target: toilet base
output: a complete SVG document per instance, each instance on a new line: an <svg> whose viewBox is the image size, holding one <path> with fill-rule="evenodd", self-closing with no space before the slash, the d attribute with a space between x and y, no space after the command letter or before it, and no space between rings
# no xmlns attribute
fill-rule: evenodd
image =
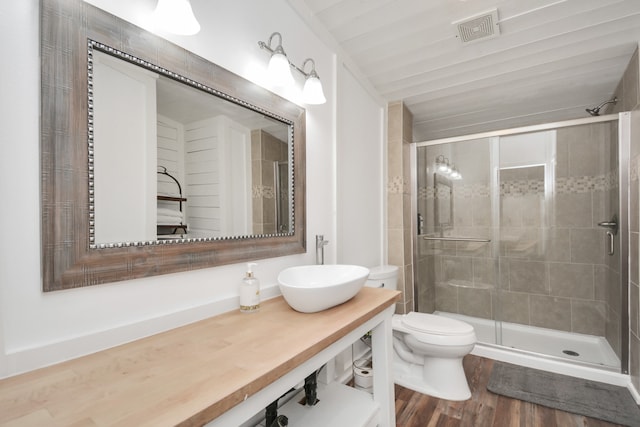
<svg viewBox="0 0 640 427"><path fill-rule="evenodd" d="M469 399L471 394L462 365L462 358L450 358L446 359L438 358L428 358L424 366L407 362L403 360L395 353L393 365L393 377L395 383L406 388L428 395L446 400L461 401Z"/></svg>

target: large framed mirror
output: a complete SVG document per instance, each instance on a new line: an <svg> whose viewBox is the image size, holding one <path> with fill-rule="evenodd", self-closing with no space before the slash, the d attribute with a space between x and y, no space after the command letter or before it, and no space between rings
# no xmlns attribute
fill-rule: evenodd
<svg viewBox="0 0 640 427"><path fill-rule="evenodd" d="M52 291L305 252L305 113L304 109L180 47L79 0L41 0L41 137L43 290Z"/></svg>

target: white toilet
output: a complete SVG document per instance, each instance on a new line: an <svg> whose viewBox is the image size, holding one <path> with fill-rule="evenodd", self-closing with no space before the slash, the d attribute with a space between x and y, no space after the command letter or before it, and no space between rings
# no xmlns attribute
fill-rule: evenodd
<svg viewBox="0 0 640 427"><path fill-rule="evenodd" d="M476 342L475 331L471 325L455 319L424 313L411 312L404 315L395 314L392 319L394 356L394 382L404 387L432 396L449 400L466 400L472 396L463 370L462 360L473 348ZM365 286L397 289L398 267L388 265L371 268L368 280Z"/></svg>

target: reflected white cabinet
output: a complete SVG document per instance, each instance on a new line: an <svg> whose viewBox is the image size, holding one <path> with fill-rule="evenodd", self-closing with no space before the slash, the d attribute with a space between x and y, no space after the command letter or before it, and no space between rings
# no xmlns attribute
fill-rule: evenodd
<svg viewBox="0 0 640 427"><path fill-rule="evenodd" d="M122 242L156 240L156 153L157 149L156 122L156 109L146 107L156 105L156 86L157 74L98 52L94 52L93 84L94 106L94 179L95 211L101 214L95 218L95 238L97 244Z"/></svg>

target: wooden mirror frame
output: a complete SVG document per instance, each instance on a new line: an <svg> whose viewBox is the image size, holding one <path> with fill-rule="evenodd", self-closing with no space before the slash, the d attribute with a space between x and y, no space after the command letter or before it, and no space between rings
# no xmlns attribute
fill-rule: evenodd
<svg viewBox="0 0 640 427"><path fill-rule="evenodd" d="M43 291L50 291L80 287L274 257L306 252L305 226L306 222L305 109L174 44L80 0L41 0L41 146L40 151L41 173L41 208ZM281 117L293 125L293 199L294 225L292 233L285 235L271 235L177 243L159 244L146 242L101 249L91 249L90 230L92 223L90 176L92 168L89 135L92 131L88 108L88 43L90 39L125 52L223 93L243 104Z"/></svg>

